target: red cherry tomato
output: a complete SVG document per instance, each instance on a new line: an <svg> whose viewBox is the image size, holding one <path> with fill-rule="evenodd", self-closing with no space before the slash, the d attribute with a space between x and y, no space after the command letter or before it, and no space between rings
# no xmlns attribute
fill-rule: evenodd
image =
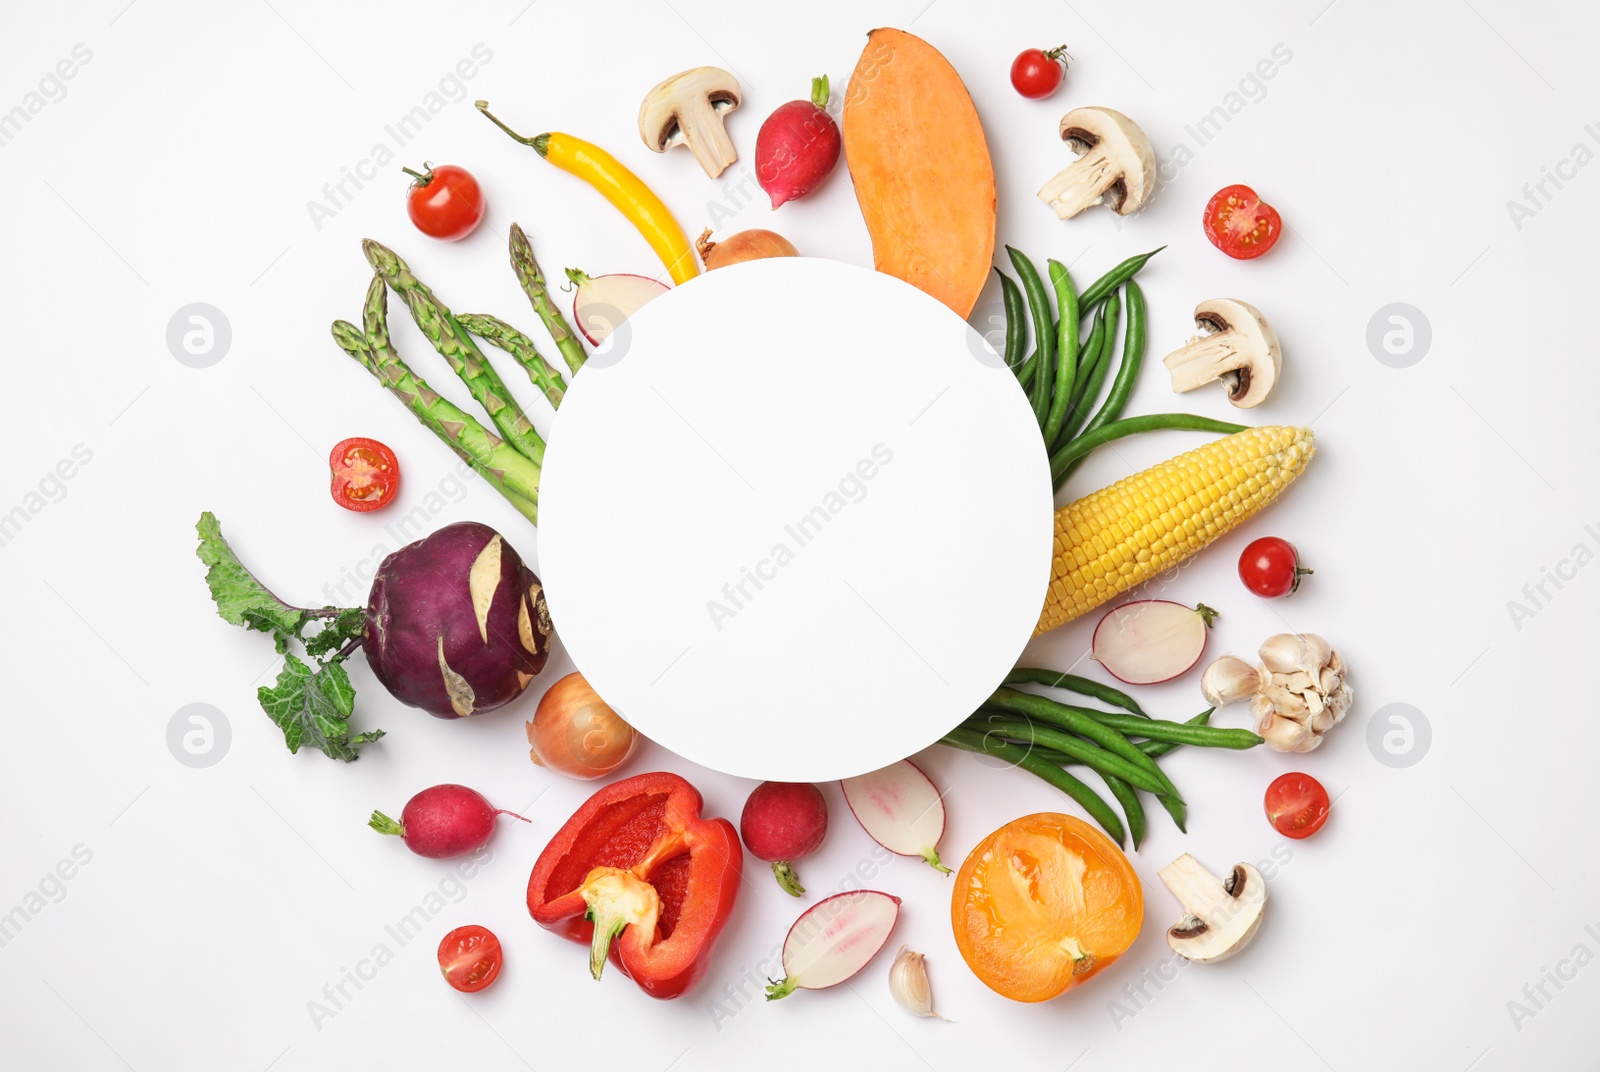
<svg viewBox="0 0 1600 1072"><path fill-rule="evenodd" d="M1304 839L1317 832L1326 821L1330 808L1329 796L1323 786L1314 778L1304 773L1292 772L1279 776L1269 786L1265 795L1265 812L1272 826L1283 836L1293 839Z"/></svg>
<svg viewBox="0 0 1600 1072"><path fill-rule="evenodd" d="M1052 95L1064 80L1066 45L1048 51L1035 48L1024 50L1013 61L1010 74L1012 84L1019 94L1028 99L1041 99Z"/></svg>
<svg viewBox="0 0 1600 1072"><path fill-rule="evenodd" d="M356 437L343 440L334 447L329 458L332 497L338 505L355 512L366 512L382 508L397 496L400 483L400 469L394 452L387 446L373 439Z"/></svg>
<svg viewBox="0 0 1600 1072"><path fill-rule="evenodd" d="M1275 537L1264 537L1251 542L1241 554L1238 567L1240 579L1249 590L1264 598L1278 598L1296 591L1301 577L1315 572L1299 566L1298 551L1288 541Z"/></svg>
<svg viewBox="0 0 1600 1072"><path fill-rule="evenodd" d="M495 934L482 926L468 925L451 930L440 943L437 956L441 972L450 986L463 993L474 993L485 989L497 978L503 964L503 954L500 941Z"/></svg>
<svg viewBox="0 0 1600 1072"><path fill-rule="evenodd" d="M423 173L402 169L415 178L407 198L408 213L415 226L426 235L450 241L459 240L474 231L484 216L484 199L477 180L465 169L451 164L436 167L426 166Z"/></svg>
<svg viewBox="0 0 1600 1072"><path fill-rule="evenodd" d="M1209 240L1222 252L1235 259L1251 259L1266 253L1277 242L1281 228L1281 218L1276 209L1261 200L1253 189L1240 183L1220 189L1208 202L1204 215L1204 230Z"/></svg>

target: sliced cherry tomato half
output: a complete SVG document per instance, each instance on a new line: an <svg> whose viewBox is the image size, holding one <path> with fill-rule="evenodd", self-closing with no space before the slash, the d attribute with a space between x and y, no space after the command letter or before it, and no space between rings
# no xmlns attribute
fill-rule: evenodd
<svg viewBox="0 0 1600 1072"><path fill-rule="evenodd" d="M468 925L451 930L441 942L437 953L440 970L451 987L463 993L474 993L485 989L497 978L503 964L503 954L500 941L494 933L479 925Z"/></svg>
<svg viewBox="0 0 1600 1072"><path fill-rule="evenodd" d="M1251 542L1240 555L1238 569L1241 580L1250 591L1264 598L1278 598L1296 591L1301 577L1315 572L1299 565L1298 552L1292 544L1278 537L1263 537Z"/></svg>
<svg viewBox="0 0 1600 1072"><path fill-rule="evenodd" d="M340 441L330 453L331 492L335 502L350 511L366 512L382 508L397 496L400 484L400 469L395 453L381 442L367 438L355 437Z"/></svg>
<svg viewBox="0 0 1600 1072"><path fill-rule="evenodd" d="M465 169L454 165L426 166L422 173L403 169L414 178L407 200L408 213L415 226L426 235L449 241L462 239L474 231L482 220L485 210L484 198L477 180Z"/></svg>
<svg viewBox="0 0 1600 1072"><path fill-rule="evenodd" d="M1222 252L1235 259L1251 259L1266 253L1277 241L1282 227L1281 218L1276 209L1260 199L1253 189L1241 184L1232 184L1218 191L1209 201L1204 212L1204 230L1209 240Z"/></svg>
<svg viewBox="0 0 1600 1072"><path fill-rule="evenodd" d="M1265 795L1265 812L1273 827L1283 836L1293 839L1307 838L1322 828L1329 814L1330 800L1325 788L1314 778L1301 772L1291 772L1278 777L1269 786Z"/></svg>

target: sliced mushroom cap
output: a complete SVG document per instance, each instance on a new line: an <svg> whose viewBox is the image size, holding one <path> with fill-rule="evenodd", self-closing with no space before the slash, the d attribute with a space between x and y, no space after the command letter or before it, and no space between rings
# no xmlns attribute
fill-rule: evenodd
<svg viewBox="0 0 1600 1072"><path fill-rule="evenodd" d="M1187 853L1159 871L1159 877L1182 906L1185 914L1168 932L1168 944L1175 952L1191 961L1216 962L1232 956L1247 945L1259 928L1267 897L1266 883L1257 869L1246 863L1239 863L1220 881Z"/></svg>
<svg viewBox="0 0 1600 1072"><path fill-rule="evenodd" d="M1048 182L1037 195L1054 209L1060 219L1070 218L1090 206L1103 203L1122 216L1139 210L1154 192L1157 170L1154 152L1142 129L1124 114L1104 107L1081 107L1068 112L1060 122L1060 136L1080 157Z"/></svg>
<svg viewBox="0 0 1600 1072"><path fill-rule="evenodd" d="M1262 402L1276 385L1281 365L1281 353L1277 335L1261 312L1246 302L1230 299L1211 299L1200 303L1195 310L1195 323L1204 333L1163 359L1171 374L1173 390L1181 394L1220 379L1228 388L1230 402L1237 408L1250 408Z"/></svg>
<svg viewBox="0 0 1600 1072"><path fill-rule="evenodd" d="M715 178L738 157L724 126L723 116L741 105L740 85L734 75L722 69L706 66L683 71L661 82L647 94L640 108L639 127L642 139L653 152L664 152L674 145L687 145L708 175Z"/></svg>

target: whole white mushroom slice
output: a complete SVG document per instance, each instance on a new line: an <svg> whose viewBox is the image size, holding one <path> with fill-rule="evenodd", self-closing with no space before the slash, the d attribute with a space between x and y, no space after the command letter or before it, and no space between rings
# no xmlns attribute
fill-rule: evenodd
<svg viewBox="0 0 1600 1072"><path fill-rule="evenodd" d="M1249 943L1259 927L1267 898L1266 882L1257 869L1246 863L1237 863L1223 881L1216 878L1190 854L1184 854L1159 872L1159 877L1183 908L1185 915L1168 930L1168 944L1175 952L1191 961L1216 962L1234 955Z"/></svg>
<svg viewBox="0 0 1600 1072"><path fill-rule="evenodd" d="M789 929L783 946L782 959L785 978L767 986L767 1000L775 1000L792 994L796 989L821 990L841 984L859 973L884 946L897 920L900 898L871 889L841 893L820 901L803 913Z"/></svg>
<svg viewBox="0 0 1600 1072"><path fill-rule="evenodd" d="M1183 393L1220 380L1226 385L1230 402L1237 408L1250 408L1265 400L1275 386L1281 370L1281 351L1277 335L1261 311L1248 303L1233 299L1209 299L1198 304L1193 317L1202 334L1164 358L1175 393Z"/></svg>
<svg viewBox="0 0 1600 1072"><path fill-rule="evenodd" d="M1152 146L1141 128L1124 114L1106 107L1081 107L1068 112L1060 121L1059 135L1080 157L1045 184L1037 195L1052 207L1061 219L1071 218L1090 206L1103 203L1122 216L1139 210L1154 193L1158 170Z"/></svg>
<svg viewBox="0 0 1600 1072"><path fill-rule="evenodd" d="M936 869L947 874L952 872L940 862L937 846L945 828L945 813L941 794L923 771L908 760L902 760L875 772L842 780L840 784L852 812L868 834L882 846L900 855L920 857Z"/></svg>

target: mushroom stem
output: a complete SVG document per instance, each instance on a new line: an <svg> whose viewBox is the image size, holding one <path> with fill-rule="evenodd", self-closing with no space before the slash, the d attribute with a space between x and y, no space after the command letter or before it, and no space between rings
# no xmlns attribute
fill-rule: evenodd
<svg viewBox="0 0 1600 1072"><path fill-rule="evenodd" d="M1102 202L1104 195L1122 179L1121 173L1105 151L1097 145L1088 148L1078 159L1047 182L1037 195L1052 207L1061 219L1071 218L1087 208ZM1114 200L1120 202L1122 198L1120 191Z"/></svg>
<svg viewBox="0 0 1600 1072"><path fill-rule="evenodd" d="M1173 391L1183 393L1220 379L1227 386L1230 396L1239 394L1241 368L1246 370L1250 359L1239 348L1240 337L1232 331L1216 331L1197 336L1184 346L1168 355L1163 361L1171 373Z"/></svg>

